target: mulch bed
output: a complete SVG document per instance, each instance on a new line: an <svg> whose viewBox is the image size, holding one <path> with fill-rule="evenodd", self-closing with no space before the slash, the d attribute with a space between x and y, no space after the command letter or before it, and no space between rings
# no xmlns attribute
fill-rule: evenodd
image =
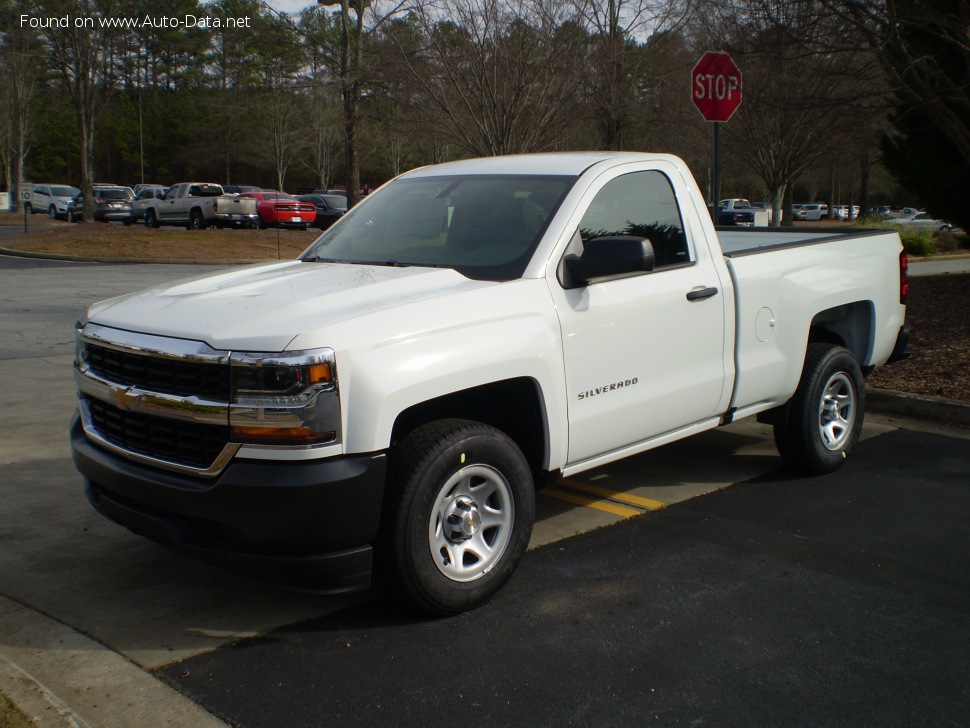
<svg viewBox="0 0 970 728"><path fill-rule="evenodd" d="M879 368L868 380L868 386L970 402L970 274L949 274L937 276L915 277L910 279L910 291L907 309L907 320L912 332L912 356L906 360Z"/></svg>

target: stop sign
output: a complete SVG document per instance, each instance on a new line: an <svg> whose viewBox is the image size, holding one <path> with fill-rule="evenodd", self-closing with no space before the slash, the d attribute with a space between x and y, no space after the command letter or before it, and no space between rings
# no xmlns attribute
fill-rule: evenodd
<svg viewBox="0 0 970 728"><path fill-rule="evenodd" d="M706 52L695 66L692 73L692 98L695 105L707 121L722 122L728 120L739 106L742 98L742 83L741 72L727 53L719 52Z"/></svg>

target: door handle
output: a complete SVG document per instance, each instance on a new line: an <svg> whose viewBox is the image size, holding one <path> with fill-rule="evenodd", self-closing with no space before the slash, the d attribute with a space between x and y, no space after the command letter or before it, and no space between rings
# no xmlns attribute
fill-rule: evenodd
<svg viewBox="0 0 970 728"><path fill-rule="evenodd" d="M687 301L693 301L706 299L718 294L719 290L715 287L706 287L708 288L696 289L688 292L686 295Z"/></svg>

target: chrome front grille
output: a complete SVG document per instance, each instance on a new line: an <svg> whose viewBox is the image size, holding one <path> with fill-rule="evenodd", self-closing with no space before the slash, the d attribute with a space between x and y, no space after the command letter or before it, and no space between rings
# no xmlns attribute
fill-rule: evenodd
<svg viewBox="0 0 970 728"><path fill-rule="evenodd" d="M230 442L229 412L230 384L229 352L213 350L204 343L136 333L89 324L79 333L75 374L80 396L80 412L86 436L101 446L135 460L195 475L210 476L218 474L238 451L240 444Z"/></svg>
<svg viewBox="0 0 970 728"><path fill-rule="evenodd" d="M229 443L230 429L228 425L222 427L181 421L127 411L96 399L86 398L83 403L89 407L91 423L103 439L123 450L157 460L174 463L202 470L208 469L217 459Z"/></svg>
<svg viewBox="0 0 970 728"><path fill-rule="evenodd" d="M158 358L140 353L132 353L97 344L84 342L82 358L94 373L104 379L128 386L135 386L143 390L186 397L194 396L204 400L228 402L230 395L229 367L223 364L207 362L184 361Z"/></svg>

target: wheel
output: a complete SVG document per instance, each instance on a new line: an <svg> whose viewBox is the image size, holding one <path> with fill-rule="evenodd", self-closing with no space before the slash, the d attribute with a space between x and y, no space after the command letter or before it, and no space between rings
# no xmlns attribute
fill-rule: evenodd
<svg viewBox="0 0 970 728"><path fill-rule="evenodd" d="M254 229L267 229L268 225L260 213L254 223Z"/></svg>
<svg viewBox="0 0 970 728"><path fill-rule="evenodd" d="M51 220L56 220L58 216L56 208L54 205L51 205L48 210L48 215Z"/></svg>
<svg viewBox="0 0 970 728"><path fill-rule="evenodd" d="M530 468L520 449L506 434L490 426L465 420L441 420L417 428L392 450L389 479L390 497L385 509L379 557L392 592L425 612L437 615L455 614L483 604L508 581L528 545L535 514L535 492Z"/></svg>
<svg viewBox="0 0 970 728"><path fill-rule="evenodd" d="M846 348L830 344L809 343L801 379L798 388L787 406L787 412L781 421L774 426L775 442L780 454L789 465L811 474L822 474L834 471L841 466L856 444L863 425L865 405L865 388L860 366L853 355Z"/></svg>
<svg viewBox="0 0 970 728"><path fill-rule="evenodd" d="M132 217L127 217L129 218L126 218L122 221L124 226L131 226L135 221L136 220Z"/></svg>
<svg viewBox="0 0 970 728"><path fill-rule="evenodd" d="M149 228L156 228L160 227L158 219L156 214L153 209L148 209L145 214L145 226Z"/></svg>
<svg viewBox="0 0 970 728"><path fill-rule="evenodd" d="M207 227L207 223L201 210L193 210L190 214L186 228L190 230L203 230Z"/></svg>

